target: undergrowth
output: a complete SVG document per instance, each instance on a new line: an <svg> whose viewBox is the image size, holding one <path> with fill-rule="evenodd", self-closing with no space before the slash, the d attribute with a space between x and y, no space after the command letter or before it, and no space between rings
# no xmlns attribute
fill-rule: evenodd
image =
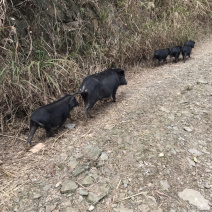
<svg viewBox="0 0 212 212"><path fill-rule="evenodd" d="M31 113L35 108L48 103L58 98L60 94L67 93L72 93L77 90L81 81L85 76L109 67L118 67L125 68L142 61L149 61L155 49L171 47L175 45L181 45L188 39L195 39L202 34L210 31L212 14L212 3L208 0L192 0L188 1L168 0L149 1L149 2L138 0L131 1L127 0L112 0L99 2L97 1L73 1L69 5L67 1L53 1L48 5L35 3L34 1L12 1L0 0L0 55L1 59L0 70L0 120L2 132L18 118L28 118ZM25 31L19 29L24 27Z"/></svg>

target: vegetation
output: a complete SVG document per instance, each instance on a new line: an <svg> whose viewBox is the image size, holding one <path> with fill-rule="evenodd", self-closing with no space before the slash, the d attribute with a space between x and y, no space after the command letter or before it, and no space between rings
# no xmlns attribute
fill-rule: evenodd
<svg viewBox="0 0 212 212"><path fill-rule="evenodd" d="M1 59L0 70L0 116L1 130L4 130L3 126L7 126L14 122L15 118L27 118L35 108L53 100L63 93L71 93L77 90L83 77L96 71L109 67L118 67L125 68L138 62L151 60L154 50L160 48L164 48L183 43L187 39L197 39L202 33L206 33L210 31L212 14L212 2L208 0L189 0L191 1L167 0L148 1L136 0L132 1L126 0L92 1L51 1L46 5L40 1L23 0L13 1L0 0L0 55Z"/></svg>

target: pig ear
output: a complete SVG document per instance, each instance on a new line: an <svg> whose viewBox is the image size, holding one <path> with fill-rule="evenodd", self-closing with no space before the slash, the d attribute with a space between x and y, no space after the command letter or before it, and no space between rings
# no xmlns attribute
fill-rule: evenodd
<svg viewBox="0 0 212 212"><path fill-rule="evenodd" d="M73 94L69 102L69 104L71 104L75 97L78 93L74 93L76 94Z"/></svg>
<svg viewBox="0 0 212 212"><path fill-rule="evenodd" d="M121 75L125 75L124 70L120 70L119 72Z"/></svg>
<svg viewBox="0 0 212 212"><path fill-rule="evenodd" d="M74 100L74 97L72 97L69 102L70 106L71 105L73 100Z"/></svg>

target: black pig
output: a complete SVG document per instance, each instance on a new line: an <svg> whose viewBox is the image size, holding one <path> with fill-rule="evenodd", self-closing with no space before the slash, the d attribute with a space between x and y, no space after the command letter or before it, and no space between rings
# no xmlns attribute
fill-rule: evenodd
<svg viewBox="0 0 212 212"><path fill-rule="evenodd" d="M170 52L170 58L173 57L176 59L174 60L175 62L176 63L180 55L182 48L181 46L176 46L172 48Z"/></svg>
<svg viewBox="0 0 212 212"><path fill-rule="evenodd" d="M184 45L182 48L182 52L184 64L186 60L187 55L190 59L191 50L192 52L192 47L190 46Z"/></svg>
<svg viewBox="0 0 212 212"><path fill-rule="evenodd" d="M184 43L184 46L191 46L191 48L194 48L195 42L191 40L187 41Z"/></svg>
<svg viewBox="0 0 212 212"><path fill-rule="evenodd" d="M74 107L78 106L78 103L75 98L74 95L65 95L65 96L56 101L41 107L35 110L32 114L30 120L30 130L27 142L30 146L32 138L38 127L44 128L49 136L52 136L53 134L51 130L52 128L58 126L59 128L57 129L61 129L67 118L70 117L70 112Z"/></svg>
<svg viewBox="0 0 212 212"><path fill-rule="evenodd" d="M170 49L168 48L164 49L160 49L155 51L153 56L153 60L154 62L157 58L158 62L159 65L162 59L165 64L166 60L166 59L169 54L170 56Z"/></svg>
<svg viewBox="0 0 212 212"><path fill-rule="evenodd" d="M193 47L194 49L195 42L191 40L187 41L184 43L183 49L182 47L182 52L184 63L185 63L187 55L190 59L190 56L191 52Z"/></svg>
<svg viewBox="0 0 212 212"><path fill-rule="evenodd" d="M117 90L120 85L126 85L127 83L126 79L125 78L125 74L124 70L120 69L108 69L104 71L96 74L94 74L89 76L84 79L80 86L78 94L79 93L80 93L84 101L85 107L85 112L86 122L88 119L88 115L90 115L89 110L94 106L97 101L102 99L111 97L111 95L114 102L116 101L116 94Z"/></svg>

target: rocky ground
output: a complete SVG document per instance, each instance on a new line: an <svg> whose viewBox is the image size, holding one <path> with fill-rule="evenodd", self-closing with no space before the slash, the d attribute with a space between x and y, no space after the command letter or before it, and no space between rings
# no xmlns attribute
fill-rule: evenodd
<svg viewBox="0 0 212 212"><path fill-rule="evenodd" d="M33 140L34 145L41 142L46 145L36 153L32 153L26 149L25 141L28 132L22 132L17 128L16 137L1 137L0 164L0 211L41 212L83 212L87 211L106 212L185 212L212 211L212 110L212 43L210 39L197 42L190 59L185 62L171 63L157 67L146 69L140 66L134 67L127 72L128 86L119 87L116 104L109 101L97 105L91 112L96 116L85 124L83 116L73 122L76 124L74 129L63 131L53 138L45 139L44 132L41 128Z"/></svg>

